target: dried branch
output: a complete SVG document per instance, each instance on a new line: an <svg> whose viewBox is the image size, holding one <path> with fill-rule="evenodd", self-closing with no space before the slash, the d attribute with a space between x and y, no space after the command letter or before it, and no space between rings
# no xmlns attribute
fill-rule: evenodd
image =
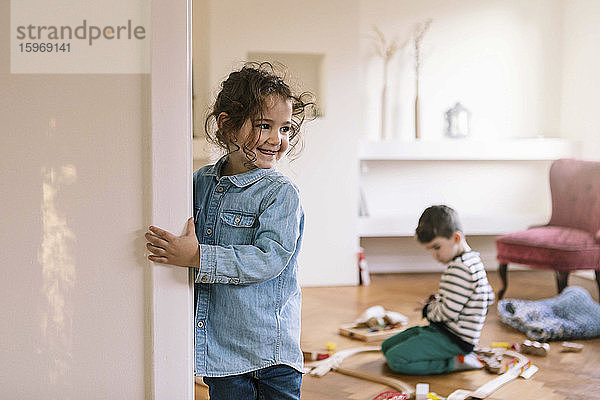
<svg viewBox="0 0 600 400"><path fill-rule="evenodd" d="M404 47L405 44L400 47L397 38L388 43L386 39L384 34L374 25L373 30L375 33L374 37L372 37L375 43L375 50L377 55L383 59L387 64L390 60L400 48Z"/></svg>
<svg viewBox="0 0 600 400"><path fill-rule="evenodd" d="M429 29L432 22L432 18L427 20L416 24L413 30L413 37L415 53L415 69L418 80L422 60L421 56L422 44L423 39L426 33Z"/></svg>

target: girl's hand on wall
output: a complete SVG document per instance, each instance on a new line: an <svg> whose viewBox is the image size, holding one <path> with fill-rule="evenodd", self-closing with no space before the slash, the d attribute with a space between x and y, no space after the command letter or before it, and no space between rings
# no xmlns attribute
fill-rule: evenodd
<svg viewBox="0 0 600 400"><path fill-rule="evenodd" d="M144 235L147 240L146 247L152 254L148 256L149 260L154 262L185 267L199 267L199 244L195 232L195 227L193 218L189 218L187 222L185 233L180 236L176 236L164 230L154 226L149 226L149 231Z"/></svg>

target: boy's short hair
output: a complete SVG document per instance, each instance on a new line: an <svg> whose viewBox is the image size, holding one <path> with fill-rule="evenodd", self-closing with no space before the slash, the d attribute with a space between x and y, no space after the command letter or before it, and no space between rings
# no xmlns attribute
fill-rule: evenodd
<svg viewBox="0 0 600 400"><path fill-rule="evenodd" d="M453 233L457 231L462 232L462 227L457 212L453 209L444 205L435 205L427 208L422 214L419 220L416 230L416 235L419 242L424 243L429 243L437 237L439 236L447 238L452 237Z"/></svg>

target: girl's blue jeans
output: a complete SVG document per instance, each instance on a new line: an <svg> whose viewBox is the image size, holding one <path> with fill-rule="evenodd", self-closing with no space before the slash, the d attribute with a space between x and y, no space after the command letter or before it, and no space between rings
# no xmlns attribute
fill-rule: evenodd
<svg viewBox="0 0 600 400"><path fill-rule="evenodd" d="M289 366L283 365L277 365L243 374L223 377L204 377L203 380L209 387L209 396L211 400L299 400L302 378L302 374Z"/></svg>

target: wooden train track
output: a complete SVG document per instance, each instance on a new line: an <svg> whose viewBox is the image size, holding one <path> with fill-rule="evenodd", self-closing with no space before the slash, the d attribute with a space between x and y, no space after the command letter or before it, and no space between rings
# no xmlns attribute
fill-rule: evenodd
<svg viewBox="0 0 600 400"><path fill-rule="evenodd" d="M349 357L360 353L367 352L380 351L380 346L366 346L339 351L327 359L313 363L308 366L310 369L309 374L313 376L322 376L333 370L342 374L377 383L383 384L408 395L412 399L415 392L415 388L400 379L377 375L355 370L341 367L343 360ZM507 350L503 354L504 356L511 357L517 360L506 372L492 379L478 388L472 391L460 389L448 396L448 400L472 400L485 399L502 386L520 376L523 368L529 363L528 358L517 352Z"/></svg>

